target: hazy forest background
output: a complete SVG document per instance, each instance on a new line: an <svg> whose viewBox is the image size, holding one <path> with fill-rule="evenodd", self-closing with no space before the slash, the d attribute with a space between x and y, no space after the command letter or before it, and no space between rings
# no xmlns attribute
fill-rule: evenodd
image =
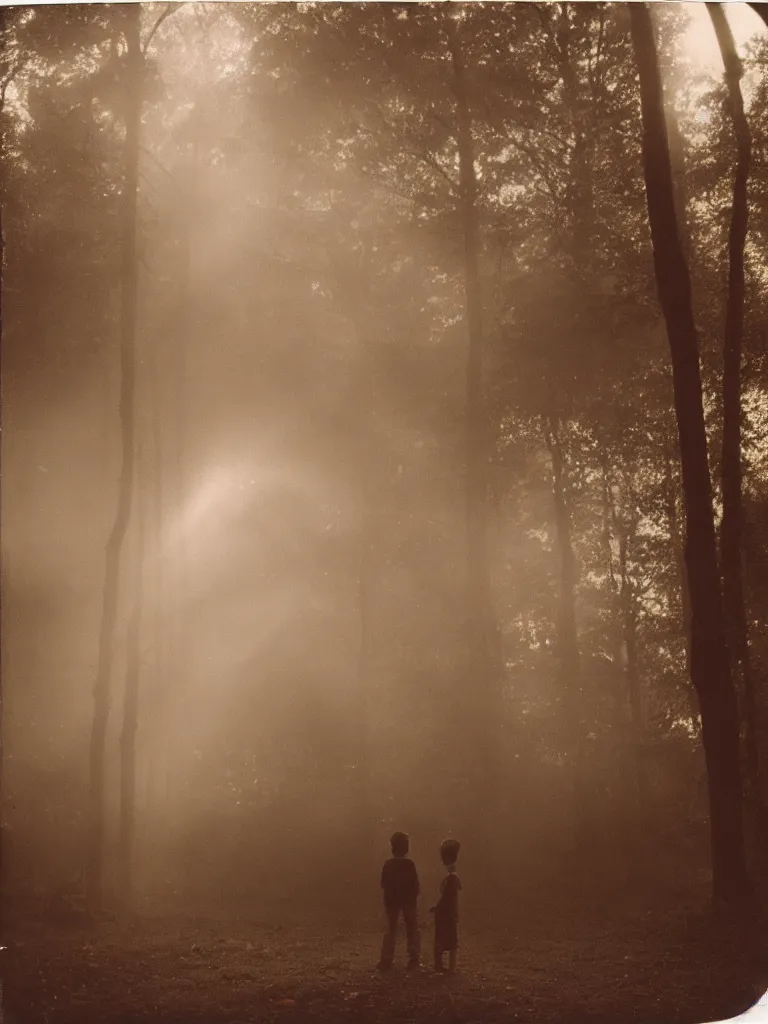
<svg viewBox="0 0 768 1024"><path fill-rule="evenodd" d="M747 960L738 940L765 911L768 877L768 276L768 30L750 5L635 4L551 3L440 4L114 4L2 8L2 44L2 882L16 1007L34 1003L41 1020L112 1020L71 976L74 947L90 948L91 986L126 945L123 922L193 913L210 922L231 916L300 930L316 919L378 941L378 870L394 828L408 830L426 894L440 879L437 846L448 833L462 839L463 921L486 941L549 966L559 954L532 938L543 922L566 938L594 918L594 989L607 989L616 932L652 917L647 962L679 940L710 942L672 996L693 1015L747 990L727 972ZM653 999L630 988L619 996L649 1020ZM253 966L227 988L264 992ZM713 927L729 929L734 945L702 938ZM111 930L106 952L84 927ZM664 87L664 119L654 88L657 65Z"/></svg>

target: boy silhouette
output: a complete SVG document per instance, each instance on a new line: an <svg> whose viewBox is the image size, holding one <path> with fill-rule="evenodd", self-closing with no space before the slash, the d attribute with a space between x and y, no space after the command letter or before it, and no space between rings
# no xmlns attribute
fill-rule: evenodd
<svg viewBox="0 0 768 1024"><path fill-rule="evenodd" d="M436 972L444 973L443 956L446 951L449 955L449 973L453 974L456 970L458 939L457 931L458 919L458 894L461 889L461 884L456 871L456 863L461 843L454 839L445 839L440 848L440 857L447 870L447 874L442 881L440 887L440 896L436 905L429 910L435 915L435 932L434 955Z"/></svg>
<svg viewBox="0 0 768 1024"><path fill-rule="evenodd" d="M420 890L415 864L407 855L409 851L409 836L402 832L395 832L390 839L392 855L385 863L382 869L381 878L387 927L383 940L379 965L380 970L389 970L393 963L399 917L401 913L405 921L409 970L418 968L420 949L417 915L417 901Z"/></svg>

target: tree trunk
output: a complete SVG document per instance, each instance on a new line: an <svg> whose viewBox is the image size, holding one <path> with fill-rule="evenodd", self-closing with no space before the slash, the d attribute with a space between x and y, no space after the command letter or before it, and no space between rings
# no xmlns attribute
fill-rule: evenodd
<svg viewBox="0 0 768 1024"><path fill-rule="evenodd" d="M678 495L675 485L675 475L673 469L673 455L668 449L665 454L665 495L668 527L677 576L678 590L680 602L680 622L684 643L685 663L687 682L686 692L692 717L695 721L700 714L695 690L691 680L691 623L690 596L685 559L685 546L680 527L678 511Z"/></svg>
<svg viewBox="0 0 768 1024"><path fill-rule="evenodd" d="M625 477L624 493L618 506L606 459L603 463L604 544L609 562L613 618L618 650L615 662L620 671L617 675L617 732L621 746L620 757L621 784L619 788L620 802L617 818L622 822L622 845L629 879L632 866L638 863L638 851L645 834L645 816L648 805L648 786L644 755L645 718L639 669L637 629L637 599L629 572L630 548L636 534L636 518L630 506L637 507ZM618 583L613 570L610 535L616 538L618 545Z"/></svg>
<svg viewBox="0 0 768 1024"><path fill-rule="evenodd" d="M357 666L358 732L356 746L357 810L358 826L361 830L360 837L366 860L373 852L374 831L373 826L371 794L370 731L370 690L372 683L371 665L372 661L372 601L373 597L372 574L374 547L372 473L369 463L363 470L364 475L361 490L361 503L358 589L359 641Z"/></svg>
<svg viewBox="0 0 768 1024"><path fill-rule="evenodd" d="M116 514L107 545L101 622L98 641L97 671L94 689L94 707L90 751L90 814L87 859L87 901L91 912L98 912L103 901L104 794L106 734L110 707L114 640L118 600L121 556L130 516L133 492L135 415L134 408L136 318L137 314L136 216L139 158L142 58L140 39L141 4L125 6L125 23L127 86L125 101L124 177L122 199L121 229L120 388L119 412L122 449L122 458Z"/></svg>
<svg viewBox="0 0 768 1024"><path fill-rule="evenodd" d="M647 783L644 758L645 736L645 712L639 666L637 630L637 595L629 571L630 546L635 538L637 525L634 507L634 495L625 477L624 493L622 499L622 512L618 514L614 502L615 527L619 542L620 600L622 624L622 643L624 655L624 672L630 724L628 745L631 758L635 787L635 795L641 823L647 807Z"/></svg>
<svg viewBox="0 0 768 1024"><path fill-rule="evenodd" d="M590 253L590 244L594 223L594 176L595 140L597 136L597 95L593 88L591 97L585 94L571 54L571 4L561 3L557 25L551 30L573 137L567 198L572 220L571 241L571 256L576 274L584 273ZM587 124L589 116L593 123Z"/></svg>
<svg viewBox="0 0 768 1024"><path fill-rule="evenodd" d="M615 572L612 544L612 537L616 531L616 515L612 481L609 469L608 453L603 451L601 458L601 482L602 516L601 545L608 582L611 628L609 648L613 650L611 656L614 664L617 668L622 662L622 645L620 637L621 631L618 627L621 618L620 611L620 594Z"/></svg>
<svg viewBox="0 0 768 1024"><path fill-rule="evenodd" d="M768 5L765 4L765 0L761 0L757 3L747 3L747 5L754 10L768 27Z"/></svg>
<svg viewBox="0 0 768 1024"><path fill-rule="evenodd" d="M728 22L721 4L708 2L707 7L715 29L724 64L736 145L736 160L729 241L729 265L723 364L723 432L721 474L723 510L721 529L721 563L724 604L729 646L736 671L740 673L743 710L745 766L751 792L758 792L758 751L755 732L755 704L743 579L743 530L741 408L741 375L744 326L745 286L744 253L748 228L748 182L751 164L751 134L745 113L740 81L743 72Z"/></svg>
<svg viewBox="0 0 768 1024"><path fill-rule="evenodd" d="M4 224L5 188L5 167L0 165L0 340L2 339L3 327L3 287L5 279L5 247ZM0 99L0 160L4 159L5 149L5 120L4 116L5 98L4 93ZM0 46L4 49L6 44L5 33L8 20L8 8L4 6L0 8Z"/></svg>
<svg viewBox="0 0 768 1024"><path fill-rule="evenodd" d="M357 711L355 752L356 768L356 827L359 831L361 847L364 851L364 869L369 870L369 858L373 857L375 836L374 821L375 811L372 801L372 766L371 753L372 693L373 626L375 619L373 612L374 593L373 568L375 559L376 487L379 460L376 448L377 392L371 339L369 331L369 308L360 299L366 295L366 283L359 274L341 271L341 289L347 306L353 310L352 318L359 347L363 393L365 397L361 420L352 426L360 436L359 459L359 493L360 503L357 596L359 632L356 680Z"/></svg>
<svg viewBox="0 0 768 1024"><path fill-rule="evenodd" d="M731 678L720 583L696 329L693 314L690 279L678 227L660 74L650 12L644 1L629 5L633 41L640 82L643 135L643 163L657 287L666 325L672 360L675 407L680 445L686 527L685 553L691 600L691 674L700 702L703 743L708 780L714 907L719 911L741 914L749 909L750 891L744 848L738 709Z"/></svg>
<svg viewBox="0 0 768 1024"><path fill-rule="evenodd" d="M122 728L120 739L120 817L119 840L119 872L118 876L121 899L128 905L132 904L133 892L133 863L136 811L136 736L138 725L139 695L141 668L141 619L143 607L144 545L144 516L142 507L137 507L137 528L135 562L135 582L134 601L129 620L127 632L127 657Z"/></svg>
<svg viewBox="0 0 768 1024"><path fill-rule="evenodd" d="M163 435L160 412L167 382L165 362L153 350L149 372L151 377L150 398L150 418L152 439L153 473L151 524L151 562L153 569L151 585L152 632L154 651L152 682L152 696L147 716L148 725L147 732L148 760L145 808L148 813L148 820L152 820L160 805L159 777L163 775L165 755L161 748L163 735L170 724L164 721L167 706L168 664L166 653L166 637L167 619L165 566L166 562L165 491L164 485L165 463L163 456Z"/></svg>
<svg viewBox="0 0 768 1024"><path fill-rule="evenodd" d="M562 667L566 678L576 685L576 693L580 694L580 657L576 619L575 589L577 582L577 567L571 539L570 517L566 493L565 468L558 426L550 419L546 431L546 441L552 461L553 489L557 543L560 558L559 633Z"/></svg>
<svg viewBox="0 0 768 1024"><path fill-rule="evenodd" d="M474 157L473 133L460 28L453 16L447 18L456 105L457 135L460 187L460 202L464 247L465 311L468 337L466 430L466 458L467 468L466 491L467 582L466 599L466 617L468 633L469 677L473 682L472 718L475 724L475 757L482 750L481 784L494 790L496 785L494 677L495 666L492 661L494 622L492 609L488 547L488 470L490 443L483 384L483 315L479 268L479 237L477 203L477 184Z"/></svg>
<svg viewBox="0 0 768 1024"><path fill-rule="evenodd" d="M628 736L627 707L624 699L623 686L626 669L621 593L614 568L612 540L617 533L617 517L613 483L609 468L609 452L604 448L601 453L601 495L602 517L601 544L608 584L608 648L614 671L614 679L616 687L615 714L612 730L618 749L617 769L620 781L616 789L615 820L628 823L633 820L632 781L634 767L629 758L630 737ZM630 865L635 855L635 838L628 827L622 827L620 836L626 864Z"/></svg>
<svg viewBox="0 0 768 1024"><path fill-rule="evenodd" d="M5 238L4 234L5 178L5 166L0 163L0 352L4 351L3 346L4 339L3 322L3 293L5 281ZM7 869L7 843L5 829L0 835L0 872L6 877L3 869ZM0 161L4 158L5 150L5 138L4 97L0 107ZM3 6L0 10L0 45L5 46L5 32L8 19L8 8ZM4 910L5 900L0 900L0 938L5 939L6 927ZM8 666L7 651L7 641L2 647L6 653L3 659L3 667L7 678ZM4 557L5 580L8 580L8 558L6 553ZM0 722L0 750L3 750L2 735L2 722ZM3 625L7 620L7 616L3 616ZM5 638L0 637L0 643Z"/></svg>
<svg viewBox="0 0 768 1024"><path fill-rule="evenodd" d="M679 124L673 95L667 93L667 82L674 81L676 70L674 53L667 56L663 66L660 66L665 115L667 128L678 225L686 257L690 261L693 254L688 219L689 197L685 158L685 142ZM650 7L652 20L660 13L657 8ZM658 33L658 22L656 29Z"/></svg>
<svg viewBox="0 0 768 1024"><path fill-rule="evenodd" d="M671 160L673 173L675 204L681 238L687 260L693 257L688 217L689 198L686 175L684 139L679 126L679 121L673 103L669 102L666 108L666 113L671 151Z"/></svg>
<svg viewBox="0 0 768 1024"><path fill-rule="evenodd" d="M190 655L191 635L188 610L190 599L189 566L189 543L186 515L191 495L189 491L188 448L193 442L189 432L195 421L189 414L189 349L195 338L196 326L196 281L194 269L198 169L200 149L200 110L196 103L190 115L191 148L181 200L180 262L178 284L178 309L171 358L170 402L174 421L170 434L171 456L175 464L171 472L173 494L170 499L181 525L173 537L173 551L168 560L167 584L168 600L166 611L167 639L165 646L168 673L162 696L167 729L173 714L174 699L179 687L187 684L191 661ZM179 787L183 784L174 762L162 752L164 802L170 808L180 796Z"/></svg>
<svg viewBox="0 0 768 1024"><path fill-rule="evenodd" d="M573 276L577 281L588 272L591 251L590 247L594 221L594 175L595 143L599 98L594 86L589 96L582 85L572 51L573 33L570 4L552 5L557 12L557 22L545 17L554 50L563 87L563 94L573 141L570 160L567 203L571 224L569 236ZM567 708L570 728L575 730L573 749L575 757L575 807L577 818L577 832L586 825L583 750L585 736L581 662L576 619L576 591L578 572L572 545L570 513L567 496L567 471L560 438L561 422L550 413L547 423L546 437L552 461L556 532L560 559L560 577L558 635L562 696Z"/></svg>
<svg viewBox="0 0 768 1024"><path fill-rule="evenodd" d="M578 838L586 823L586 809L582 782L583 764L583 701L580 654L576 618L576 604L577 566L572 544L570 516L567 497L566 470L559 433L560 425L550 418L545 426L545 439L551 457L556 538L560 564L560 579L557 629L561 691L564 708L564 727L570 731L569 743L574 760L574 811L575 831Z"/></svg>

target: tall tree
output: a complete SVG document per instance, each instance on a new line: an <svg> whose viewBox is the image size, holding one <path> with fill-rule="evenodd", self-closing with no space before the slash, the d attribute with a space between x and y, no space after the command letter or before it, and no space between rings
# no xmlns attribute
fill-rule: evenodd
<svg viewBox="0 0 768 1024"><path fill-rule="evenodd" d="M145 549L144 510L141 506L141 496L137 494L136 537L136 547L134 559L134 569L133 602L128 622L126 641L126 671L120 744L120 789L118 867L121 899L130 905L133 894L133 859L136 828L136 736L138 727L141 666L141 625L144 602L144 590L143 586ZM141 454L137 448L136 463L137 481L140 485Z"/></svg>
<svg viewBox="0 0 768 1024"><path fill-rule="evenodd" d="M5 181L5 168L0 165L0 350L3 350L3 288L5 276L5 248L4 225ZM5 86L3 86L0 98L0 160L5 151L5 118L4 114L5 100ZM7 44L5 36L6 24L8 17L8 8L4 6L0 10L0 52L4 56ZM10 69L4 59L3 64L4 79L10 74ZM4 843L0 842L0 871L3 866L3 849ZM0 931L2 931L4 923L0 918Z"/></svg>
<svg viewBox="0 0 768 1024"><path fill-rule="evenodd" d="M12 76L12 69L10 63L5 57L7 51L6 28L6 23L8 19L8 8L4 6L0 9L0 52L3 57L1 70L3 75L2 88L0 95L0 154L5 152L5 96L8 82ZM0 178L0 341L2 337L2 290L3 274L5 263L5 247L3 229L4 185L4 169L2 169L3 178Z"/></svg>
<svg viewBox="0 0 768 1024"><path fill-rule="evenodd" d="M564 725L571 734L575 732L574 755L574 789L575 837L581 837L586 824L583 779L583 738L580 726L583 714L582 701L582 669L577 626L575 592L578 580L577 562L573 546L567 470L562 441L563 427L558 418L550 417L546 420L545 437L552 464L552 486L555 514L555 530L559 564L558 614L557 631L559 673L563 705L569 709Z"/></svg>
<svg viewBox="0 0 768 1024"><path fill-rule="evenodd" d="M745 255L749 218L748 186L751 166L752 139L740 84L743 71L726 15L721 3L708 3L707 7L716 33L724 65L732 125L736 143L736 157L733 184L731 218L728 242L728 286L726 303L722 389L723 411L721 474L722 484L721 565L725 614L732 665L740 675L745 735L745 766L751 791L756 792L758 777L758 756L755 732L755 704L743 579L744 533L742 450L742 374L745 304Z"/></svg>
<svg viewBox="0 0 768 1024"><path fill-rule="evenodd" d="M123 37L125 44L123 59L124 176L122 189L120 283L120 388L119 411L122 454L116 511L106 548L106 560L94 699L90 754L90 823L87 859L87 902L92 912L99 911L103 900L103 864L105 817L105 749L111 694L121 557L128 528L133 497L134 476L135 410L134 406L138 280L136 215L140 149L141 93L143 59L140 30L141 4L130 4L121 11Z"/></svg>
<svg viewBox="0 0 768 1024"><path fill-rule="evenodd" d="M468 631L468 675L473 678L477 699L474 705L479 718L479 732L475 739L481 744L488 744L495 731L491 725L494 666L492 661L494 624L491 599L488 542L488 467L490 454L489 425L483 386L483 301L479 269L480 245L477 200L478 189L469 84L462 37L464 16L459 7L458 13L450 12L446 20L453 77L452 83L456 106L456 131L459 177L459 200L463 238L463 261L465 318L467 337L466 391L466 550L467 566L466 618ZM491 772L485 783L493 786L496 780L492 776L495 761L489 749L483 763Z"/></svg>
<svg viewBox="0 0 768 1024"><path fill-rule="evenodd" d="M744 847L738 708L730 670L718 564L711 481L709 470L697 333L693 314L691 284L678 224L661 78L650 10L645 2L629 4L633 42L639 76L643 132L643 164L657 288L666 326L672 362L675 407L680 448L686 523L686 565L690 586L691 618L691 675L699 697L703 743L708 779L714 908L719 912L742 914L748 909L750 891Z"/></svg>

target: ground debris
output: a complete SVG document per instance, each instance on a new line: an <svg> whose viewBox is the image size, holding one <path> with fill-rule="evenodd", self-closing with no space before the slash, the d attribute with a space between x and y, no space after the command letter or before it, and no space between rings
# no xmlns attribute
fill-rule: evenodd
<svg viewBox="0 0 768 1024"><path fill-rule="evenodd" d="M355 1021L365 1024L492 1024L515 1021L606 1024L620 1020L648 1024L696 1024L709 1019L726 1019L745 1009L760 994L725 945L720 948L708 938L675 931L674 923L648 918L642 926L592 927L584 921L557 941L545 922L526 931L518 926L513 943L505 930L463 931L459 973L453 977L436 975L428 969L407 973L403 961L384 977L375 970L381 937L376 933L341 935L316 927L279 930L242 924L179 928L156 919L123 930L113 924L92 931L86 943L76 932L51 929L13 936L6 954L6 1019L31 1024L246 1024Z"/></svg>

